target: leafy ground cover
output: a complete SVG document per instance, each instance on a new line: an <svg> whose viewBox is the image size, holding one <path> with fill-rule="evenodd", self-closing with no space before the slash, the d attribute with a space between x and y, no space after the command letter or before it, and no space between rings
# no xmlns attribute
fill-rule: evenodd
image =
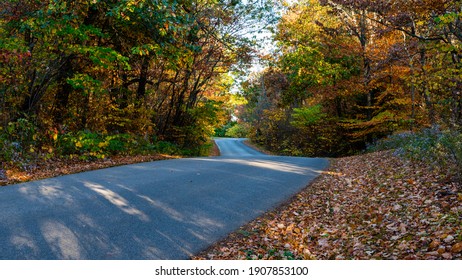
<svg viewBox="0 0 462 280"><path fill-rule="evenodd" d="M409 161L396 156L390 151L381 151L363 155L341 158L333 160L329 169L298 195L281 207L253 221L193 258L194 259L462 259L462 189L460 185L430 166Z"/></svg>
<svg viewBox="0 0 462 280"><path fill-rule="evenodd" d="M175 158L179 156L162 155L157 153L153 155L120 156L111 156L111 158L91 160L85 160L77 158L71 159L56 159L44 161L38 163L26 170L15 168L0 169L0 186L54 177L64 175L99 169L122 165Z"/></svg>
<svg viewBox="0 0 462 280"><path fill-rule="evenodd" d="M220 156L220 151L216 143L214 142L216 141L212 141L212 148L211 148L209 156Z"/></svg>

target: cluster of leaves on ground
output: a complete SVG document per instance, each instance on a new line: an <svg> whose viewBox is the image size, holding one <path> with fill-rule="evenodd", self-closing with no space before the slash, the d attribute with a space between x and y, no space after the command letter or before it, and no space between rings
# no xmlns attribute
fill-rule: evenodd
<svg viewBox="0 0 462 280"><path fill-rule="evenodd" d="M452 180L424 164L419 164L394 156L392 151L383 151L357 156L349 157L333 160L330 168L313 183L288 203L241 228L207 250L197 255L193 259L462 259L462 187Z"/></svg>
<svg viewBox="0 0 462 280"><path fill-rule="evenodd" d="M216 143L214 142L216 141L212 141L212 147L211 147L209 156L220 156L220 151Z"/></svg>
<svg viewBox="0 0 462 280"><path fill-rule="evenodd" d="M8 168L4 169L0 168L0 186L29 181L54 177L64 175L99 169L122 165L175 158L177 156L172 156L156 154L154 155L119 156L113 156L109 158L93 160L91 161L77 158L57 159L49 160L34 164L29 170L23 170L16 168Z"/></svg>

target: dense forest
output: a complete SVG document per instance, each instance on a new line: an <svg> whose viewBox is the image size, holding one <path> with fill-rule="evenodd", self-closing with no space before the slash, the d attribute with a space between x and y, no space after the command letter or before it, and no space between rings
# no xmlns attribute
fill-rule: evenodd
<svg viewBox="0 0 462 280"><path fill-rule="evenodd" d="M125 0L121 1L97 0L61 1L3 0L0 10L0 140L2 164L24 165L29 162L57 158L99 159L118 154L160 153L195 155L206 154L212 135L247 136L268 149L281 154L311 156L339 156L353 154L375 144L404 147L413 155L416 146L426 156L461 162L462 86L462 2L453 0L310 0L290 1L264 0ZM264 28L271 29L274 48L258 44L255 35ZM257 57L264 70L246 75ZM390 134L393 143L379 141Z"/></svg>
<svg viewBox="0 0 462 280"><path fill-rule="evenodd" d="M462 159L460 127L462 123L462 63L462 2L453 0L302 0L286 6L283 14L273 31L277 46L274 52L263 58L267 67L263 72L250 76L242 86L242 94L248 102L239 109L240 124L234 130L248 132L253 140L273 151L289 155L334 156L352 154L387 136L418 142L419 149L434 154L441 152L449 157Z"/></svg>
<svg viewBox="0 0 462 280"><path fill-rule="evenodd" d="M3 0L0 6L0 143L2 164L21 164L51 158L73 157L86 160L99 159L116 154L161 152L195 155L204 153L215 128L225 124L230 118L232 99L229 94L234 75L251 62L255 52L255 40L250 36L274 19L271 5L263 1L217 0L85 0L73 1Z"/></svg>

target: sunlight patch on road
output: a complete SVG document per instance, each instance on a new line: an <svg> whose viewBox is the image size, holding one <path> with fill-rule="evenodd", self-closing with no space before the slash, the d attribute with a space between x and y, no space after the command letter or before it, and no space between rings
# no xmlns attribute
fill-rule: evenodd
<svg viewBox="0 0 462 280"><path fill-rule="evenodd" d="M74 199L71 193L57 182L50 182L50 180L44 180L37 182L32 182L32 184L37 184L37 187L21 187L18 189L19 193L23 194L28 200L40 202L48 204L51 200L55 205L58 202L64 204L71 204L74 200Z"/></svg>
<svg viewBox="0 0 462 280"><path fill-rule="evenodd" d="M208 236L206 236L198 232L191 229L189 229L188 232L193 236L200 240L205 241L207 241L211 238Z"/></svg>
<svg viewBox="0 0 462 280"><path fill-rule="evenodd" d="M239 160L239 161L251 166L262 168L269 169L282 172L292 173L302 175L307 175L309 170L306 168L291 164L279 162L264 160L247 161Z"/></svg>
<svg viewBox="0 0 462 280"><path fill-rule="evenodd" d="M321 174L323 171L311 168L283 162L271 160L253 159L245 158L247 159L236 159L224 158L210 159L206 158L204 159L199 159L197 160L210 161L216 161L236 164L255 167L264 169L268 169L280 172L291 173L301 175L309 175L315 173Z"/></svg>
<svg viewBox="0 0 462 280"><path fill-rule="evenodd" d="M147 201L151 205L167 214L170 217L175 220L180 222L184 221L184 217L181 213L170 207L167 204L157 200L154 200L147 196L141 195L137 196Z"/></svg>
<svg viewBox="0 0 462 280"><path fill-rule="evenodd" d="M36 252L38 251L38 248L34 241L32 236L31 236L27 233L23 232L19 234L15 234L15 235L11 237L10 242L19 250L23 252L29 250L35 253Z"/></svg>
<svg viewBox="0 0 462 280"><path fill-rule="evenodd" d="M84 182L85 186L90 189L97 193L110 202L122 211L130 215L137 216L141 220L146 222L149 221L149 217L141 211L131 206L127 200L118 194L100 185L88 182Z"/></svg>
<svg viewBox="0 0 462 280"><path fill-rule="evenodd" d="M206 228L223 228L225 225L222 223L218 221L207 217L203 215L199 215L195 214L190 217L191 223L198 226Z"/></svg>
<svg viewBox="0 0 462 280"><path fill-rule="evenodd" d="M58 222L54 221L46 221L41 224L41 230L44 238L47 242L52 251L56 254L56 259L81 259L85 257L81 255L80 247L78 239L75 235L69 228L62 224Z"/></svg>

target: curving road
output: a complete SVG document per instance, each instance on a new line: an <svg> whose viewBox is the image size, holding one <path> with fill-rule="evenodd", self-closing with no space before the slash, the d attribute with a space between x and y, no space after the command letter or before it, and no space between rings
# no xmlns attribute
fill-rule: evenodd
<svg viewBox="0 0 462 280"><path fill-rule="evenodd" d="M223 157L234 157L238 158L251 157L255 157L264 156L266 155L256 150L251 148L243 143L247 139L239 138L221 138L215 139L220 151L220 155Z"/></svg>
<svg viewBox="0 0 462 280"><path fill-rule="evenodd" d="M0 189L0 259L186 259L204 249L244 224L276 206L301 190L328 165L328 161L324 159L266 156L244 145L241 139L216 139L222 155L218 157L180 159L128 165L4 187Z"/></svg>

